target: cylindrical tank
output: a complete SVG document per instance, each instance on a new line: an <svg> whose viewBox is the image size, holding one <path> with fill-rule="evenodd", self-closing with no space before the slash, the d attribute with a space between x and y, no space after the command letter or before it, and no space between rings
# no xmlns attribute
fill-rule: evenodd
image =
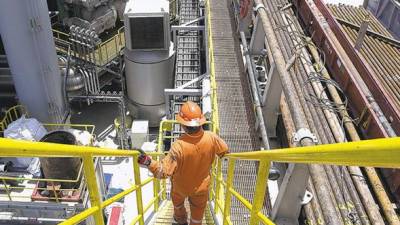
<svg viewBox="0 0 400 225"><path fill-rule="evenodd" d="M126 84L128 96L130 100L129 108L138 118L142 119L149 120L149 126L154 127L158 126L161 119L165 114L165 102L164 89L173 88L174 80L174 71L175 53L173 43L171 43L168 51L132 51L127 49L125 50L126 78Z"/></svg>
<svg viewBox="0 0 400 225"><path fill-rule="evenodd" d="M26 107L31 116L42 122L53 123L57 123L61 121L65 108L62 90L62 82L57 62L57 56L51 28L47 4L46 0L0 0L0 31L9 65L11 70L15 87L19 101Z"/></svg>
<svg viewBox="0 0 400 225"><path fill-rule="evenodd" d="M81 162L80 158L72 158L60 157L58 158L40 158L41 167L43 172L44 178L49 179L55 179L74 180L78 177L80 168ZM76 144L76 140L75 136L71 133L66 131L54 131L45 135L40 141L44 142L75 145ZM61 184L61 188L65 189L76 188L79 182L73 183L65 182Z"/></svg>

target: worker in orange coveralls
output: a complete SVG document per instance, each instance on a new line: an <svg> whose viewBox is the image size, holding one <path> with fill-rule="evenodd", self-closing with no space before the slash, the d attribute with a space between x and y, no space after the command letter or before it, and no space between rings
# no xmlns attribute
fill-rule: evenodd
<svg viewBox="0 0 400 225"><path fill-rule="evenodd" d="M184 204L185 199L189 198L191 216L190 225L201 224L203 216L208 199L210 180L210 173L211 167L216 155L221 157L228 152L228 147L224 141L214 133L203 130L202 125L207 122L199 106L195 102L187 101L182 106L180 111L177 115L177 120L182 126L185 132L178 140L173 143L169 152L165 158L159 162L153 160L147 155L141 154L138 159L138 163L146 167L153 173L155 177L163 179L171 176L172 186L171 194L174 207L174 219L177 224L187 224L187 213Z"/></svg>

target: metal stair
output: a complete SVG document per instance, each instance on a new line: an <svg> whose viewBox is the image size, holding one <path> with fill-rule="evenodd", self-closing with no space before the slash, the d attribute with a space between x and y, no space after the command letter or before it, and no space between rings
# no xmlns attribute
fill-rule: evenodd
<svg viewBox="0 0 400 225"><path fill-rule="evenodd" d="M154 222L153 225L169 225L173 224L173 205L171 200L169 200L161 207L159 212L157 214L157 218ZM214 220L212 215L208 206L207 205L203 219L203 225L214 225ZM185 203L185 207L189 213L189 205L187 201Z"/></svg>
<svg viewBox="0 0 400 225"><path fill-rule="evenodd" d="M201 71L200 54L201 56L200 47L200 42L199 31L187 31L183 30L178 32L176 42L176 51L175 84L175 88L180 86L188 82L201 75ZM181 0L179 3L179 24L181 25L196 19L200 16L199 0ZM174 111L176 114L179 110L183 99L175 98L173 103L174 107ZM189 86L191 88L200 88L200 84L201 83L197 82ZM186 99L197 102L199 101L199 97L190 97ZM198 25L198 23L193 23L193 25Z"/></svg>
<svg viewBox="0 0 400 225"><path fill-rule="evenodd" d="M0 111L4 106L4 109L16 104L15 97L16 96L11 73L7 60L6 56L4 55L0 55Z"/></svg>

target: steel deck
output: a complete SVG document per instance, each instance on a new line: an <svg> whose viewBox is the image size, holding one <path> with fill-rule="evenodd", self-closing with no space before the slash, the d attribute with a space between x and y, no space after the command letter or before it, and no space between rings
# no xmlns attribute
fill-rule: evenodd
<svg viewBox="0 0 400 225"><path fill-rule="evenodd" d="M154 222L153 224L156 225L162 225L167 224L169 225L174 224L173 221L173 206L172 201L168 200L160 209L160 212L157 213L157 218ZM210 210L208 206L206 207L202 223L204 225L215 225L214 220ZM188 213L189 211L189 204L187 200L185 203L185 207L187 211ZM189 218L190 214L188 214Z"/></svg>
<svg viewBox="0 0 400 225"><path fill-rule="evenodd" d="M235 31L233 16L231 12L231 1L227 0L210 0L211 26L212 36L214 47L213 51L215 68L215 74L217 86L217 97L219 117L220 135L227 143L231 152L238 152L260 148L260 144L255 129L255 117L250 92L246 75L243 68L243 65L238 37ZM247 199L253 199L253 194L255 185L257 170L257 166L254 162L246 161L238 161L235 167L234 184L234 188ZM248 223L248 210L237 200L233 196L231 214L231 219L234 224L244 224ZM226 174L227 164L222 167L225 176Z"/></svg>

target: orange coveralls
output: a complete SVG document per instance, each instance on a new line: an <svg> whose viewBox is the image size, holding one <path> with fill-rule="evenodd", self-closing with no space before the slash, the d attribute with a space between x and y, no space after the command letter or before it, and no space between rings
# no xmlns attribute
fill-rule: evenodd
<svg viewBox="0 0 400 225"><path fill-rule="evenodd" d="M221 157L228 152L228 147L224 141L214 133L202 129L194 134L183 134L178 140L173 143L169 152L165 158L159 162L153 160L149 166L149 170L153 173L155 177L163 179L171 176L172 186L171 194L174 207L174 217L177 222L183 224L187 222L187 216L184 204L185 198L189 198L191 217L190 224L201 224L204 212L208 199L208 190L210 183L210 170L216 155Z"/></svg>

